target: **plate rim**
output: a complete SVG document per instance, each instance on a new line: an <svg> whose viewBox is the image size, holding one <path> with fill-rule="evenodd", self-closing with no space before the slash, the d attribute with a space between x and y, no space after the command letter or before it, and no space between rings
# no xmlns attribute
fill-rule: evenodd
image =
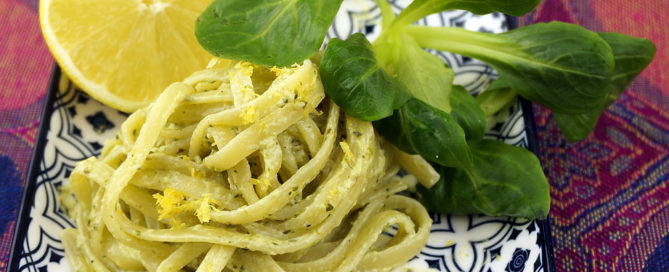
<svg viewBox="0 0 669 272"><path fill-rule="evenodd" d="M8 260L7 271L17 271L19 263L22 247L22 243L25 238L29 221L30 210L32 209L36 187L36 180L39 173L40 162L44 155L44 149L46 142L46 138L50 126L54 105L57 95L59 82L62 75L62 71L57 63L54 63L47 92L44 100L38 132L32 152L30 161L28 167L28 173L24 182L24 188L16 221Z"/></svg>
<svg viewBox="0 0 669 272"><path fill-rule="evenodd" d="M518 95L523 113L523 119L525 127L525 131L528 142L528 149L539 158L540 154L538 140L536 123L534 117L534 112L532 102ZM542 233L544 244L542 257L547 272L555 272L555 258L553 250L553 245L550 222L550 212L546 219L538 220L542 229ZM518 28L518 17L505 14L508 26L508 30L512 30Z"/></svg>

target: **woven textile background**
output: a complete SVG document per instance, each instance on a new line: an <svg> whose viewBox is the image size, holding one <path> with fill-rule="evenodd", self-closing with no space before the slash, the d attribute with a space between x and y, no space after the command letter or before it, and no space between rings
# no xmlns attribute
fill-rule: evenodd
<svg viewBox="0 0 669 272"><path fill-rule="evenodd" d="M540 150L540 159L551 185L551 227L557 271L669 271L669 30L666 26L669 19L669 0L547 0L537 9L520 20L520 25L557 20L579 24L595 31L619 32L651 40L657 47L656 58L619 99L600 119L593 135L578 144L569 144L559 132L550 112L538 106L534 107Z"/></svg>
<svg viewBox="0 0 669 272"><path fill-rule="evenodd" d="M595 31L613 31L650 39L658 48L655 60L609 110L602 117L593 134L583 142L570 144L560 134L550 113L539 106L534 107L541 153L540 158L551 185L552 204L550 213L556 266L558 271L669 271L669 86L669 9L669 0L544 0L538 9L519 20L521 25L556 20L577 23ZM25 178L53 63L52 58L41 37L37 12L37 0L0 0L0 269L5 271Z"/></svg>

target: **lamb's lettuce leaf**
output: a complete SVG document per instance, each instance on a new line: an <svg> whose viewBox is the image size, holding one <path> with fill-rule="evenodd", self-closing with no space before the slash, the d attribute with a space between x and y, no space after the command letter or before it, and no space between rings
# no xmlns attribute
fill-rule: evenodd
<svg viewBox="0 0 669 272"><path fill-rule="evenodd" d="M383 136L404 151L409 153L418 154L429 160L444 166L455 167L472 167L471 154L466 142L465 132L451 115L433 107L415 98L411 98L391 116L374 122L375 128L380 131Z"/></svg>
<svg viewBox="0 0 669 272"><path fill-rule="evenodd" d="M451 214L483 214L495 216L514 216L535 219L543 219L548 215L550 204L549 184L543 173L539 160L529 150L519 147L511 146L495 140L485 139L469 143L473 156L474 167L470 169L436 166L440 173L440 181L430 189L418 185L418 190L421 200L428 209L432 211Z"/></svg>
<svg viewBox="0 0 669 272"><path fill-rule="evenodd" d="M397 75L397 79L409 87L409 92L416 98L442 111L449 113L451 112L451 104L449 98L451 91L454 74L452 70L444 64L442 59L426 51L409 35L402 35L398 60L394 65Z"/></svg>
<svg viewBox="0 0 669 272"><path fill-rule="evenodd" d="M486 127L486 116L474 97L468 93L466 89L459 85L453 85L449 98L452 108L451 115L463 129L468 141L482 139L484 135Z"/></svg>
<svg viewBox="0 0 669 272"><path fill-rule="evenodd" d="M614 71L608 86L608 92L603 102L597 107L585 113L576 114L554 113L554 117L560 129L569 141L580 141L589 135L594 128L601 114L605 111L607 107L614 103L618 97L645 67L652 61L656 48L649 40L632 37L617 33L598 33L600 37L608 43L612 50L614 61Z"/></svg>
<svg viewBox="0 0 669 272"><path fill-rule="evenodd" d="M225 58L250 61L259 64L270 66L287 66L301 62L315 54L321 46L328 28L331 24L343 0L256 0L252 1L244 0L214 0L210 5L198 18L195 23L195 35L200 44L213 55Z"/></svg>
<svg viewBox="0 0 669 272"><path fill-rule="evenodd" d="M458 28L411 26L406 28L422 46L456 53L479 59L493 66L509 86L521 96L550 108L554 112L574 114L588 112L602 103L607 93L607 88L613 72L614 62L610 46L598 35L579 26L557 22L530 25L507 32L498 34L475 32Z"/></svg>
<svg viewBox="0 0 669 272"><path fill-rule="evenodd" d="M405 86L396 79L388 74L377 62L368 40L361 33L357 33L345 40L334 38L330 41L321 61L320 68L321 77L326 93L348 114L362 120L371 121L377 120L391 115L393 111L403 105L410 97Z"/></svg>

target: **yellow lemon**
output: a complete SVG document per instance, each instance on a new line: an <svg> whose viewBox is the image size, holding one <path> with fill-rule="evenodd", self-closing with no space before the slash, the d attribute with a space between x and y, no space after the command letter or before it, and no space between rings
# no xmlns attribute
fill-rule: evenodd
<svg viewBox="0 0 669 272"><path fill-rule="evenodd" d="M203 69L212 56L201 47L194 36L194 24L197 17L209 4L211 0L41 0L40 4L40 23L47 44L59 65L76 84L93 97L105 104L122 111L131 112L153 101L163 89L173 82L179 81L194 72Z"/></svg>

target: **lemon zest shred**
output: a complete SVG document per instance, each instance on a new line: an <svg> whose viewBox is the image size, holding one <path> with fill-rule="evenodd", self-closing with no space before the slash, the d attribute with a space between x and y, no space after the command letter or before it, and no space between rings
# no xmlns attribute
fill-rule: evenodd
<svg viewBox="0 0 669 272"><path fill-rule="evenodd" d="M211 218L210 214L212 211L215 212L221 211L215 207L222 205L221 202L211 198L211 194L206 194L204 198L198 201L194 201L193 204L199 206L195 210L195 214L198 219L202 223L206 223L210 222Z"/></svg>
<svg viewBox="0 0 669 272"><path fill-rule="evenodd" d="M244 124L249 124L255 122L257 118L257 113L255 107L255 105L250 105L243 111L240 117L244 120Z"/></svg>
<svg viewBox="0 0 669 272"><path fill-rule="evenodd" d="M195 214L200 222L203 223L207 223L209 222L211 218L210 214L211 208L209 201L210 200L210 196L209 195L205 195L205 196L200 202L199 208L195 211Z"/></svg>
<svg viewBox="0 0 669 272"><path fill-rule="evenodd" d="M156 199L156 203L158 207L159 217L158 219L161 220L168 218L174 218L172 217L183 210L183 205L185 201L185 195L180 191L170 187L165 189L162 195L159 193L153 194L154 199Z"/></svg>
<svg viewBox="0 0 669 272"><path fill-rule="evenodd" d="M278 77L284 73L285 73L286 69L284 69L274 66L276 67L272 67L271 66L270 71L274 73L276 77Z"/></svg>
<svg viewBox="0 0 669 272"><path fill-rule="evenodd" d="M173 188L167 187L161 196L160 192L153 195L153 196L157 201L159 216L159 220L169 219L172 223L172 228L180 228L186 225L184 223L179 221L175 216L179 213L188 211L193 212L201 223L208 223L211 219L211 212L220 211L215 207L222 204L219 201L212 199L210 194L206 194L202 199L188 201L182 192Z"/></svg>
<svg viewBox="0 0 669 272"><path fill-rule="evenodd" d="M235 68L236 68L244 75L249 77L252 76L253 72L253 66L250 62L246 61L242 61L238 63Z"/></svg>
<svg viewBox="0 0 669 272"><path fill-rule="evenodd" d="M341 141L339 144L343 151L345 155L345 159L350 160L354 158L354 156L350 149L349 145L344 141Z"/></svg>

